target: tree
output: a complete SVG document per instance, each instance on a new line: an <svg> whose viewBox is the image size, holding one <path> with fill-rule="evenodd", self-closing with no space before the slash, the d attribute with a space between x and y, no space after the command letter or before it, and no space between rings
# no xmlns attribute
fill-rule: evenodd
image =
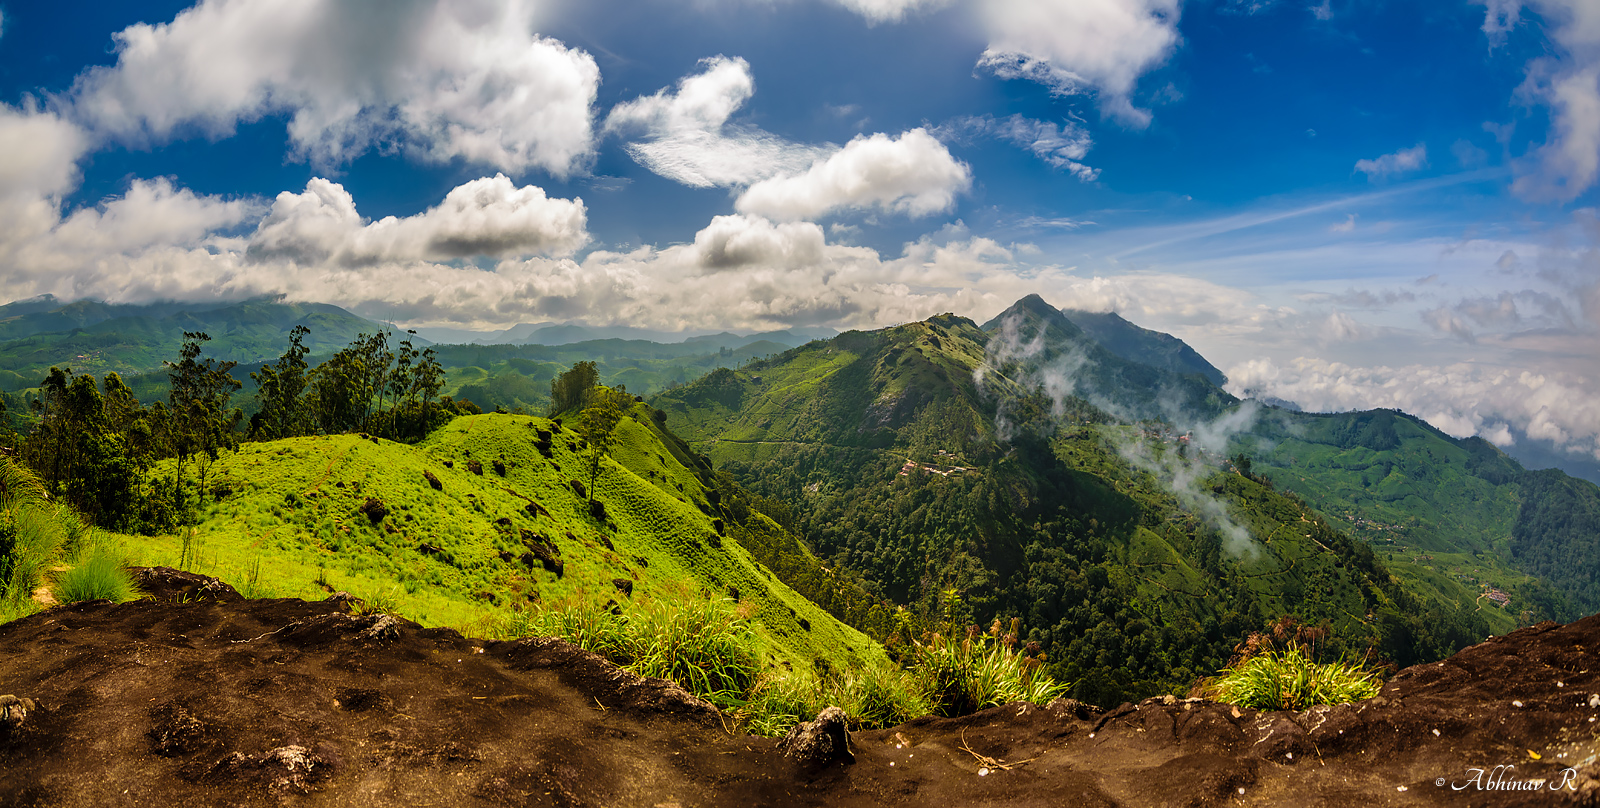
<svg viewBox="0 0 1600 808"><path fill-rule="evenodd" d="M599 378L596 364L591 361L581 361L574 364L571 368L551 381L550 412L552 416L572 410L580 410L588 405L591 392L597 388Z"/></svg>
<svg viewBox="0 0 1600 808"><path fill-rule="evenodd" d="M304 346L304 339L311 331L305 325L297 325L290 331L290 345L276 363L249 375L258 383L257 400L260 405L259 411L251 418L249 434L252 440L268 440L305 434L309 426L302 397L309 383L306 358L310 350Z"/></svg>
<svg viewBox="0 0 1600 808"><path fill-rule="evenodd" d="M616 426L634 403L632 398L623 387L611 388L601 386L593 388L587 397L589 405L581 412L578 433L586 443L585 462L589 475L588 497L592 510L594 499L594 487L602 461L614 443Z"/></svg>
<svg viewBox="0 0 1600 808"><path fill-rule="evenodd" d="M235 428L243 415L236 409L229 411L228 406L232 394L242 384L230 374L236 362L218 362L211 357L199 362L203 343L211 339L205 332L184 332L184 342L180 351L180 362L168 362L170 386L170 414L168 420L170 448L178 460L176 503L182 511L184 499L182 487L183 469L190 458L197 461L200 491L196 502L203 500L206 479L212 462L216 460L223 449L237 448Z"/></svg>

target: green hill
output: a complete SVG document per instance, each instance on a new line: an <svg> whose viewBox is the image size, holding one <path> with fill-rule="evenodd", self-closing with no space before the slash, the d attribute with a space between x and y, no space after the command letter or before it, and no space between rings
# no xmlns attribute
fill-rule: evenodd
<svg viewBox="0 0 1600 808"><path fill-rule="evenodd" d="M544 418L492 414L457 418L416 447L352 434L247 444L216 462L214 493L185 549L184 536L120 537L141 564L176 564L221 577L251 595L319 598L336 589L394 604L405 616L429 623L482 628L531 603L636 601L699 594L733 597L756 624L770 663L809 667L814 659L864 661L882 657L882 648L777 581L736 542L718 535L728 532L707 468L639 405L618 428L619 441L597 482L595 496L605 507L605 520L593 518L572 481L582 478L575 434ZM766 516L746 511L739 526L776 530Z"/></svg>
<svg viewBox="0 0 1600 808"><path fill-rule="evenodd" d="M1256 479L1225 470L1219 457L1190 452L1170 430L1121 423L1079 397L1047 398L1029 390L1062 361L1081 373L1081 386L1063 388L1099 397L1122 391L1127 410L1153 412L1175 391L1199 410L1226 413L1233 400L1196 375L1185 376L1127 361L1101 348L1052 308L1031 297L984 329L953 314L873 332L850 332L653 396L671 427L748 489L793 506L795 522L818 555L863 586L885 611L905 607L926 620L948 588L961 591L975 621L1022 616L1028 640L1042 644L1058 678L1075 682L1075 696L1102 703L1183 688L1221 665L1242 635L1285 613L1332 626L1332 645L1358 652L1371 644L1401 663L1442 655L1489 632L1473 606L1420 597L1393 577L1366 545L1330 528L1305 505Z"/></svg>
<svg viewBox="0 0 1600 808"><path fill-rule="evenodd" d="M1114 312L1101 313L1067 309L1062 311L1065 316L1103 347L1122 358L1179 374L1199 374L1219 388L1226 383L1225 375L1184 342L1170 335L1139 327Z"/></svg>
<svg viewBox="0 0 1600 808"><path fill-rule="evenodd" d="M76 372L99 376L112 371L128 376L159 371L164 361L176 359L185 331L208 332L207 356L247 364L275 360L288 345L290 331L299 324L312 329L305 343L316 354L330 353L344 347L360 333L377 331L386 327L359 317L334 306L254 300L227 304L153 304L146 306L109 305L85 300L43 311L32 311L30 305L12 304L25 313L3 318L10 306L0 310L0 389L12 392L36 386L51 366L70 367Z"/></svg>
<svg viewBox="0 0 1600 808"><path fill-rule="evenodd" d="M1315 506L1333 525L1372 544L1400 575L1447 598L1477 600L1500 625L1518 616L1571 619L1600 610L1600 518L1600 488L1555 470L1529 472L1492 445L1478 438L1454 439L1412 416L1387 410L1319 415L1270 410L1250 433L1236 439L1235 448L1253 457L1256 471ZM1484 599L1492 589L1510 595L1510 604L1501 610Z"/></svg>
<svg viewBox="0 0 1600 808"><path fill-rule="evenodd" d="M990 352L998 366L1015 366L1015 372L1052 392L1053 397L1077 396L1124 420L1157 419L1193 421L1217 416L1239 402L1202 374L1169 368L1178 349L1145 333L1135 338L1130 328L1109 327L1106 322L1088 319L1098 332L1110 335L1107 345L1036 295L1027 296L984 325L983 330L996 338ZM1158 364L1145 364L1146 357ZM1159 348L1147 347L1161 341Z"/></svg>

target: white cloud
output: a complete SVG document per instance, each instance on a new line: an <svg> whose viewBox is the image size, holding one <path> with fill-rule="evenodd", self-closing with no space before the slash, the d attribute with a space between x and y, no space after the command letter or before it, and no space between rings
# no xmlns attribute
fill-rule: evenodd
<svg viewBox="0 0 1600 808"><path fill-rule="evenodd" d="M635 160L657 174L692 187L727 187L744 185L781 173L797 173L836 149L832 146L816 147L793 143L755 128L728 123L730 117L752 97L755 87L748 63L743 58L719 56L701 60L702 72L679 80L675 93L665 90L616 105L607 117L605 131L623 134L643 133L643 139L627 143L625 148Z"/></svg>
<svg viewBox="0 0 1600 808"><path fill-rule="evenodd" d="M0 198L20 198L57 197L73 189L79 180L78 161L89 148L89 138L81 129L51 112L16 108L0 103Z"/></svg>
<svg viewBox="0 0 1600 808"><path fill-rule="evenodd" d="M805 173L774 177L753 184L734 203L739 212L782 219L814 219L842 209L877 209L919 217L950 209L956 196L971 186L971 172L967 165L955 159L941 142L920 127L892 138L882 133L855 138L838 152L813 164Z"/></svg>
<svg viewBox="0 0 1600 808"><path fill-rule="evenodd" d="M1517 176L1512 189L1526 199L1569 202L1600 180L1600 6L1590 0L1529 0L1526 5L1536 10L1551 44L1548 55L1528 61L1526 79L1517 91L1517 97L1528 104L1548 106L1551 119L1546 142L1515 163ZM1505 43L1508 33L1521 22L1521 0L1487 0L1483 29L1493 49Z"/></svg>
<svg viewBox="0 0 1600 808"><path fill-rule="evenodd" d="M106 199L96 208L80 209L64 220L54 233L55 248L93 261L105 255L134 252L153 246L202 243L215 231L233 227L262 212L263 205L252 199L226 199L198 195L188 189L175 188L167 177L151 180L135 180L123 197Z"/></svg>
<svg viewBox="0 0 1600 808"><path fill-rule="evenodd" d="M1340 342L1364 339L1370 336L1370 331L1364 326L1349 315L1343 312L1333 312L1323 319L1319 327L1319 335L1325 342Z"/></svg>
<svg viewBox="0 0 1600 808"><path fill-rule="evenodd" d="M1397 174L1410 172L1426 167L1428 163L1425 144L1419 143L1418 145L1373 159L1361 159L1355 164L1354 171L1365 173L1369 180L1378 180Z"/></svg>
<svg viewBox="0 0 1600 808"><path fill-rule="evenodd" d="M1410 413L1457 437L1477 434L1506 446L1512 438L1508 427L1568 449L1600 456L1600 393L1593 380L1570 375L1488 367L1475 363L1360 368L1318 358L1300 357L1282 367L1266 359L1251 360L1229 369L1229 389L1237 394L1269 395L1293 401L1313 411L1338 411L1389 407Z"/></svg>
<svg viewBox="0 0 1600 808"><path fill-rule="evenodd" d="M285 259L308 264L326 263L344 266L466 258L482 255L502 257L536 254L567 255L587 243L586 211L581 200L551 199L538 186L517 187L503 175L471 181L450 191L440 205L408 218L387 217L367 224L358 213L352 196L340 185L318 177L310 181L304 194L282 192L250 238L248 252L253 260Z"/></svg>
<svg viewBox="0 0 1600 808"><path fill-rule="evenodd" d="M312 0L204 0L166 24L135 24L115 35L119 53L115 65L92 68L81 75L66 98L74 117L99 133L131 142L162 141L195 130L214 137L230 135L238 123L287 113L289 135L298 154L324 166L347 161L376 144L398 145L418 158L441 162L458 159L517 172L538 166L562 176L581 168L592 152L591 108L599 82L599 70L589 54L532 32L536 8L531 0L489 4L475 0L400 0L381 4Z"/></svg>
<svg viewBox="0 0 1600 808"><path fill-rule="evenodd" d="M1049 165L1069 172L1084 182L1094 182L1101 171L1081 163L1094 143L1087 129L1076 121L1068 120L1060 124L1028 118L1019 114L1014 114L1008 117L998 119L990 115L961 117L935 128L931 133L942 139L959 140L975 134L999 138L1024 148Z"/></svg>
<svg viewBox="0 0 1600 808"><path fill-rule="evenodd" d="M1164 63L1178 43L1179 0L979 0L979 13L989 33L989 45L977 64L1004 79L1025 79L1041 83L1060 95L1098 91L1102 113L1140 129L1149 124L1150 111L1133 106L1131 98L1139 77Z"/></svg>
<svg viewBox="0 0 1600 808"><path fill-rule="evenodd" d="M1349 233L1354 231L1356 227L1357 214L1347 214L1347 219L1343 222L1337 223L1329 227L1329 232L1342 233Z"/></svg>
<svg viewBox="0 0 1600 808"><path fill-rule="evenodd" d="M835 0L841 5L863 16L872 24L899 21L910 13L918 10L936 8L947 4L950 0Z"/></svg>

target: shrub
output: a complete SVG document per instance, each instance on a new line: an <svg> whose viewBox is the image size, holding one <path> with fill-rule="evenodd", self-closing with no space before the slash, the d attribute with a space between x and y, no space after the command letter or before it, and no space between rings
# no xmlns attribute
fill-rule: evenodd
<svg viewBox="0 0 1600 808"><path fill-rule="evenodd" d="M54 594L58 602L67 603L104 599L121 602L137 599L141 594L135 586L121 559L105 544L96 544L83 550L76 565L56 576Z"/></svg>
<svg viewBox="0 0 1600 808"><path fill-rule="evenodd" d="M1309 646L1290 642L1284 649L1270 646L1222 671L1203 691L1218 701L1264 710L1304 710L1314 705L1350 703L1374 697L1382 687L1378 674L1363 665L1344 660L1322 663L1314 662Z"/></svg>
<svg viewBox="0 0 1600 808"><path fill-rule="evenodd" d="M570 603L515 617L502 630L514 636L555 636L598 654L639 675L673 680L694 694L725 708L743 703L761 665L754 648L755 637L743 620L737 617L727 601L687 598L677 601L660 601L618 614L592 603Z"/></svg>
<svg viewBox="0 0 1600 808"><path fill-rule="evenodd" d="M1027 654L1033 647L1019 651L1014 647L1021 620L1013 619L1010 632L1002 634L1001 623L997 618L986 633L971 625L963 638L932 633L924 643L916 644L913 655L912 671L932 712L944 716L959 716L994 706L1023 701L1043 705L1066 692L1068 686L1057 682L1042 672L1043 661Z"/></svg>

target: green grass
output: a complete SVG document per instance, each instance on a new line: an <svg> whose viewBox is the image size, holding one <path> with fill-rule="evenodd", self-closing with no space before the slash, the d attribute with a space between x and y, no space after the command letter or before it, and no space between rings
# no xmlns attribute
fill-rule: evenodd
<svg viewBox="0 0 1600 808"><path fill-rule="evenodd" d="M652 602L629 610L614 612L592 602L577 602L536 610L507 622L505 633L511 636L555 636L597 653L638 675L673 680L692 693L724 708L740 704L760 673L761 661L754 652L754 633L747 622L738 618L730 600L689 597L677 600Z"/></svg>
<svg viewBox="0 0 1600 808"><path fill-rule="evenodd" d="M1042 672L1043 663L1014 648L1020 621L1014 619L1010 632L1004 634L997 619L986 633L971 626L963 637L950 633L932 635L927 642L916 646L913 668L931 711L944 716L963 715L990 707L1017 702L1030 702L1043 705L1068 691L1068 685L1057 682Z"/></svg>
<svg viewBox="0 0 1600 808"><path fill-rule="evenodd" d="M103 543L97 543L84 549L74 566L56 575L52 593L59 603L69 603L105 599L122 603L142 596L125 567L123 559L114 549Z"/></svg>
<svg viewBox="0 0 1600 808"><path fill-rule="evenodd" d="M219 577L236 587L279 596L321 599L332 590L345 590L367 600L367 608L470 631L502 621L536 603L639 603L676 597L685 589L722 597L737 590L741 608L749 611L753 647L764 671L783 665L808 669L820 658L862 665L885 657L881 646L844 625L776 579L734 540L717 536L703 470L693 468L694 459L653 424L642 406L618 426L618 445L603 466L595 495L606 504L610 523L596 522L569 483L583 476L572 429L555 431L548 460L535 448L539 430L555 430L551 418L489 414L458 418L417 446L348 435L298 438L246 445L217 461L213 475L232 491L225 499L205 504L186 555L183 535L117 537L136 563L173 565L184 559L190 570ZM535 542L555 549L565 564L561 576L520 560ZM375 524L359 511L369 497L385 502L390 514ZM632 582L632 597L621 594L614 580ZM441 482L441 491L426 482L425 470ZM469 461L478 461L482 475L469 471Z"/></svg>
<svg viewBox="0 0 1600 808"><path fill-rule="evenodd" d="M1316 663L1307 649L1298 644L1289 644L1285 649L1270 648L1221 672L1204 692L1218 701L1256 709L1301 711L1316 705L1344 704L1364 700L1377 695L1382 685L1379 675L1359 664L1343 660L1323 663Z"/></svg>

